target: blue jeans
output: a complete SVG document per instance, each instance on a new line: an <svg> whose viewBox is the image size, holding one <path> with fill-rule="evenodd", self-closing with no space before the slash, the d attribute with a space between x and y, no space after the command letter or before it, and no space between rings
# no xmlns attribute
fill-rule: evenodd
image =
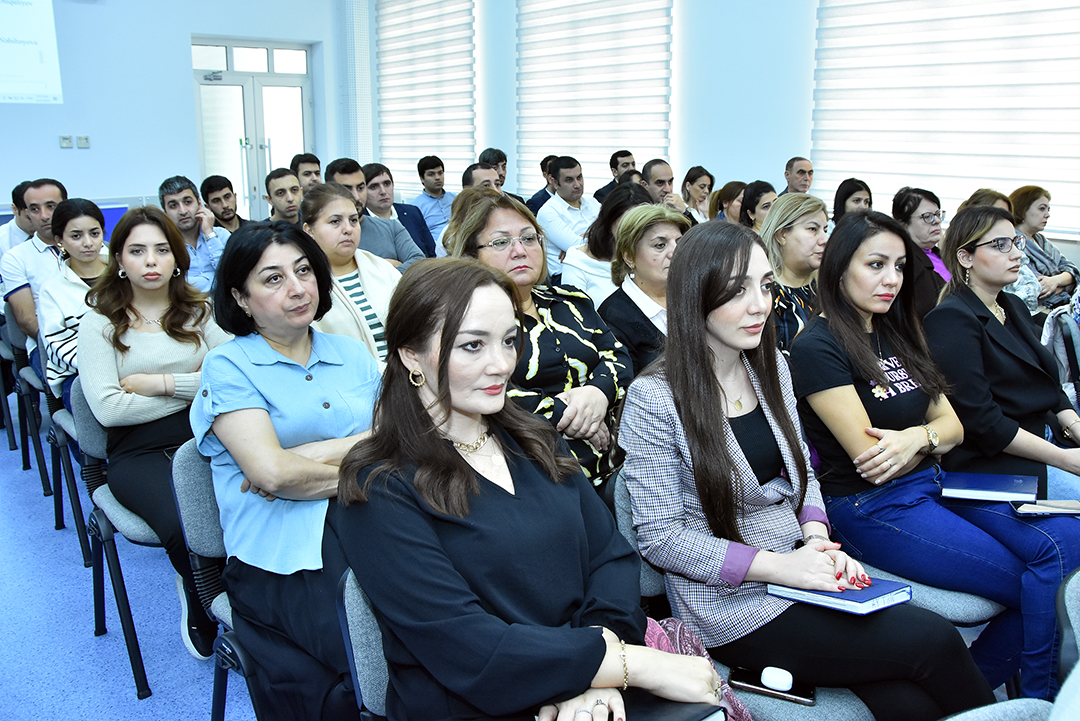
<svg viewBox="0 0 1080 721"><path fill-rule="evenodd" d="M1058 587L1066 575L1080 563L1080 521L1072 517L1032 518L1017 516L1008 504L941 498L938 482L945 473L935 466L852 496L826 498L827 512L834 529L834 538L853 557L914 581L941 588L976 594L1004 605L1007 610L994 618L971 647L972 654L993 688L1001 684L1019 668L1022 672L1021 687L1022 696L1052 699L1057 690L1056 675L1060 642L1056 627L1055 600Z"/></svg>

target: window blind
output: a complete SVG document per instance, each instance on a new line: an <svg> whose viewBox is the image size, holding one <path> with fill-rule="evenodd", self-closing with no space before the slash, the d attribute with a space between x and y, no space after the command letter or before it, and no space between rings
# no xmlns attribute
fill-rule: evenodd
<svg viewBox="0 0 1080 721"><path fill-rule="evenodd" d="M454 180L474 159L475 115L474 31L474 0L378 0L376 7L376 52L379 107L379 161L392 170L400 197L410 199L420 192L421 184L416 169L418 159L427 155L437 155L443 160L447 174L447 188L456 188Z"/></svg>
<svg viewBox="0 0 1080 721"><path fill-rule="evenodd" d="M892 195L905 184L936 192L950 213L977 188L989 187L1007 194L1025 184L1039 185L1051 191L1053 212L1048 227L1050 236L1075 239L1080 222L1080 28L1080 5L1060 0L819 0L812 142L815 180L812 191L832 204L835 188L846 177L858 177L871 185L876 210L890 213Z"/></svg>
<svg viewBox="0 0 1080 721"><path fill-rule="evenodd" d="M669 147L671 56L671 0L518 0L518 66L517 109L518 167L522 178L539 170L539 161L549 154L574 156L582 163L587 195L610 182L609 157L614 151L626 148L633 153L639 169L651 157L667 157Z"/></svg>

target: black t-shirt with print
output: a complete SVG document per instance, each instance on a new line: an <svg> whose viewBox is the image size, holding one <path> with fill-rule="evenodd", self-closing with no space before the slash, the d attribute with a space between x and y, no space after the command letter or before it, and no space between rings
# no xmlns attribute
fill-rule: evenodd
<svg viewBox="0 0 1080 721"><path fill-rule="evenodd" d="M860 477L848 454L806 401L807 396L832 388L853 385L873 426L881 429L900 430L924 424L930 401L929 397L908 374L885 340L875 333L870 336L875 349L880 348L881 363L890 384L882 387L867 379L859 372L830 331L827 320L819 316L812 319L791 345L791 368L799 411L807 436L819 456L817 476L824 494L834 496L849 495L867 490L874 486ZM928 455L912 472L928 467L934 462Z"/></svg>

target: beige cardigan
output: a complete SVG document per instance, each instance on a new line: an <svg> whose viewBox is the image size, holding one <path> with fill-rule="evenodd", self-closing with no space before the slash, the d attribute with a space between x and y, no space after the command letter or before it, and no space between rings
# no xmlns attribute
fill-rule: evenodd
<svg viewBox="0 0 1080 721"><path fill-rule="evenodd" d="M379 359L374 338L358 307L351 299L339 280L335 277L332 283L332 308L319 320L312 325L318 331L349 336L363 343L377 360ZM377 317L385 326L389 302L402 274L386 260L361 249L356 249L354 256L358 268L360 281L365 294ZM380 368L385 364L380 360Z"/></svg>

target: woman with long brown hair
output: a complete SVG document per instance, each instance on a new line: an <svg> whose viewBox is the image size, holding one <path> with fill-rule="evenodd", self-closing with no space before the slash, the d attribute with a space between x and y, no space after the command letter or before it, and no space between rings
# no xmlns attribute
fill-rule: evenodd
<svg viewBox="0 0 1080 721"><path fill-rule="evenodd" d="M516 289L503 273L472 260L442 259L419 263L405 272L391 303L387 324L388 358L371 436L351 449L341 467L338 500L327 518L381 625L390 676L387 700L388 718L538 718L548 721L589 713L596 720L626 717L618 688L640 686L668 699L720 704L721 681L707 660L661 652L641 645L646 621L639 605L638 559L616 529L612 517L551 425L507 400L506 390L518 359L521 334Z"/></svg>
<svg viewBox="0 0 1080 721"><path fill-rule="evenodd" d="M177 573L177 589L182 607L183 641L196 658L209 659L218 626L206 614L196 592L188 554L170 483L171 453L193 436L187 412L199 386L201 365L206 352L229 338L214 322L207 298L185 280L190 258L179 230L158 207L148 206L129 210L120 220L112 233L107 266L87 295L89 309L80 322L77 351L83 391L96 418L108 431L109 487L118 501L144 519L160 538Z"/></svg>

